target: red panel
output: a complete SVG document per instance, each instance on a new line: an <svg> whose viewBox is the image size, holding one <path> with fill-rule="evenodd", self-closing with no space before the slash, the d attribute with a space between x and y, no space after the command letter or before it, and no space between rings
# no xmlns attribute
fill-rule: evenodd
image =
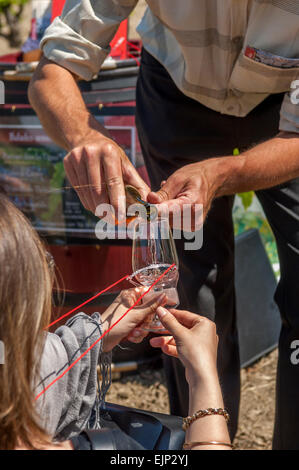
<svg viewBox="0 0 299 470"><path fill-rule="evenodd" d="M9 63L16 63L20 61L22 57L22 53L20 52L16 52L18 53L13 53L1 56L0 58L0 62Z"/></svg>
<svg viewBox="0 0 299 470"><path fill-rule="evenodd" d="M128 57L128 47L127 43L128 39L128 20L126 20L121 23L117 33L116 34L110 45L111 45L111 56L116 59L127 59Z"/></svg>
<svg viewBox="0 0 299 470"><path fill-rule="evenodd" d="M53 3L52 8L52 21L58 16L62 15L61 14L66 0L52 0Z"/></svg>
<svg viewBox="0 0 299 470"><path fill-rule="evenodd" d="M49 250L54 257L57 270L58 283L61 284L59 281L62 277L64 290L69 293L85 293L93 295L104 289L126 275L132 273L131 258L131 246L109 246L105 245L99 246L70 245L68 246L50 246ZM111 290L109 293L117 292L125 286L120 285Z"/></svg>
<svg viewBox="0 0 299 470"><path fill-rule="evenodd" d="M82 299L75 298L69 302L65 306L54 307L52 319L56 319L74 308L79 304L86 300L128 274L132 273L131 258L131 246L89 246L79 245L61 246L53 245L48 248L54 257L56 268L56 274L58 282L58 287L67 294L82 294ZM98 311L101 313L108 307L105 304L105 297L100 297L96 300L80 309L88 314ZM117 293L121 290L134 287L128 282L125 281L106 292L108 294ZM65 318L59 323L54 326L53 331L61 324L65 324Z"/></svg>
<svg viewBox="0 0 299 470"><path fill-rule="evenodd" d="M127 49L128 47L127 43L128 39L128 20L124 20L121 24L118 31L115 36L111 43L111 57L118 59L128 59L128 53ZM63 10L64 5L66 0L53 0L52 11L52 21L58 16L60 16Z"/></svg>

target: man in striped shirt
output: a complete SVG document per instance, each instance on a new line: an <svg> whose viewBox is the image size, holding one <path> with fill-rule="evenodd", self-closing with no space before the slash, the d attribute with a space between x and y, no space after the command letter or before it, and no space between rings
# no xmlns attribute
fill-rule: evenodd
<svg viewBox="0 0 299 470"><path fill-rule="evenodd" d="M29 89L30 99L49 135L69 152L65 159L65 169L70 182L75 186L90 187L78 192L83 205L93 212L100 203L109 202L118 207L124 196L124 183L136 185L143 197L152 203L203 204L205 215L209 214L204 226L204 246L196 252L183 251L183 244L178 243L182 277L181 296L183 307L208 316L216 321L219 335L219 371L226 405L232 415L231 434L236 432L239 394L239 363L234 294L234 238L231 212L234 194L255 189L277 239L281 265L281 279L275 296L283 319L277 382L277 402L274 447L281 449L299 449L299 440L297 436L299 368L290 363L290 346L299 336L297 277L299 269L299 80L299 2L295 0L147 0L148 8L138 29L144 46L137 90L137 126L144 156L154 192L150 191L118 146L110 139L107 131L88 113L76 84L76 78L91 80L98 72L109 51L109 44L122 20L132 12L139 0L68 0L63 13L48 29L41 43L44 55ZM185 415L187 407L184 373L176 362L169 359L166 365L172 412ZM238 157L233 155L235 147L241 151Z"/></svg>

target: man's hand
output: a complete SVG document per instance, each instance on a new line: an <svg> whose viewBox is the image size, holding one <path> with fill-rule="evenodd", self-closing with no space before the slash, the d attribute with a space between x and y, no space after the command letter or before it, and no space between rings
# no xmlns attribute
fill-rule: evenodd
<svg viewBox="0 0 299 470"><path fill-rule="evenodd" d="M170 213L175 213L178 207L182 209L185 204L191 204L194 209L196 204L203 204L203 220L205 219L214 198L254 190L260 190L276 186L299 176L299 134L282 132L275 137L254 147L238 156L225 156L217 158L212 158L183 167L170 176L167 181L162 183L161 188L157 193L149 193L148 202L160 205L159 210L163 213L163 205L167 206ZM196 218L193 213L192 229L196 228Z"/></svg>
<svg viewBox="0 0 299 470"><path fill-rule="evenodd" d="M86 208L94 213L98 205L102 203L111 203L115 209L120 209L120 217L125 211L124 184L130 184L136 187L145 201L150 190L146 184L139 175L121 148L110 138L109 133L89 112L84 102L77 84L77 78L66 69L42 57L29 86L29 99L47 133L53 141L69 153L64 159L66 174L71 184L76 190L82 203Z"/></svg>
<svg viewBox="0 0 299 470"><path fill-rule="evenodd" d="M170 176L166 182L162 182L161 188L157 193L151 192L148 196L148 201L153 204L157 204L161 212L168 208L170 214L175 214L181 209L181 215L184 205L191 205L191 229L193 230L201 228L202 223L206 216L210 208L212 202L217 193L218 185L218 179L220 173L216 174L217 169L215 164L215 160L207 160L198 163L187 165L178 170ZM196 211L196 205L202 205L202 211Z"/></svg>
<svg viewBox="0 0 299 470"><path fill-rule="evenodd" d="M118 213L120 219L125 216L126 206L124 184L129 184L135 186L146 201L150 189L140 176L124 152L113 140L98 133L98 138L76 147L64 158L64 165L67 177L77 193L84 207L94 213L98 205L104 203L111 204Z"/></svg>
<svg viewBox="0 0 299 470"><path fill-rule="evenodd" d="M111 140L107 131L89 112L83 100L75 78L68 70L48 60L43 57L29 85L29 99L44 128L53 141L70 153L66 158L66 171L71 182L76 188L85 207L94 212L96 206L101 202L111 202L117 206L116 198L124 196L124 183L136 185L144 200L150 191L120 148ZM276 137L253 148L238 156L214 158L186 166L175 172L167 181L158 193L150 193L147 199L150 203L157 204L167 201L167 206L171 209L176 205L192 204L193 209L196 204L203 204L203 217L207 214L213 198L245 191L262 189L271 187L299 176L299 134L283 132Z"/></svg>

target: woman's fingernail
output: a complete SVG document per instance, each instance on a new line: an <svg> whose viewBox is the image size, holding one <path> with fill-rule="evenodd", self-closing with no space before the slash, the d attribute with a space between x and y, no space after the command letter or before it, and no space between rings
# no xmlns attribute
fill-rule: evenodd
<svg viewBox="0 0 299 470"><path fill-rule="evenodd" d="M139 330L135 330L133 333L133 337L135 337L136 338L141 336L141 332Z"/></svg>
<svg viewBox="0 0 299 470"><path fill-rule="evenodd" d="M162 307L158 307L157 312L161 318L163 317L168 313L167 310Z"/></svg>

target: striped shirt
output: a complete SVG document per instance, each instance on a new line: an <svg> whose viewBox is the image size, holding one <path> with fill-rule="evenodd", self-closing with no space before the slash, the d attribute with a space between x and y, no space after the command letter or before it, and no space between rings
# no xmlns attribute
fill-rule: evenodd
<svg viewBox="0 0 299 470"><path fill-rule="evenodd" d="M299 61L299 0L147 0L148 7L138 29L145 49L165 67L179 89L187 96L218 112L241 117L245 116L272 93L285 93L281 111L280 130L299 133ZM103 62L109 53L109 45L121 21L128 17L139 0L67 0L62 16L55 19L44 35L41 46L46 57L71 71L83 79L90 80L98 73Z"/></svg>

